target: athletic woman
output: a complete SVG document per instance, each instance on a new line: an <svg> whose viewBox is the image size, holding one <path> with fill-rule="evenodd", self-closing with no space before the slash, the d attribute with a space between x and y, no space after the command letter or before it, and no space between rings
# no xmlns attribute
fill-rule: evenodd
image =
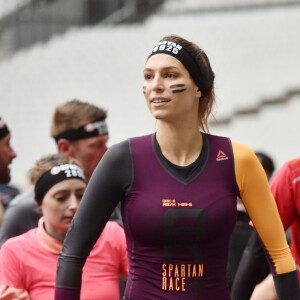
<svg viewBox="0 0 300 300"><path fill-rule="evenodd" d="M127 249L129 261L129 275L126 286L124 299L129 300L195 300L230 300L226 277L226 269L229 239L235 223L237 214L236 199L240 197L264 243L279 285L299 292L294 263L265 173L254 152L246 146L227 138L207 134L207 121L212 109L214 98L214 75L206 54L196 45L178 36L171 35L165 37L154 47L145 64L143 91L148 107L156 122L156 132L150 135L128 139L110 148L97 167L90 181L79 209L64 242L64 246L59 258L56 285L56 300L80 299L81 274L86 258L117 204L121 201L123 222L127 241ZM291 297L287 298L283 288L281 299L296 299ZM282 274L290 274L284 278L289 284L280 279Z"/></svg>

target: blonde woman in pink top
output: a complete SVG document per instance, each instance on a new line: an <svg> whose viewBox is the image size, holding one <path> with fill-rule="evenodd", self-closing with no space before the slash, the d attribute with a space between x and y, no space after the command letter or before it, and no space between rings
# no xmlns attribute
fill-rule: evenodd
<svg viewBox="0 0 300 300"><path fill-rule="evenodd" d="M0 299L37 300L45 300L54 299L54 289L58 256L62 248L62 244L73 217L76 212L83 194L86 188L86 181L82 169L74 159L56 154L41 158L30 172L31 179L35 184L35 198L41 209L43 216L40 220L37 228L31 230L26 233L8 240L2 247L0 253ZM81 292L81 299L90 300L102 299L109 300L119 300L121 296L119 286L120 276L128 277L128 268L125 237L123 229L116 222L108 222L98 240L89 255L83 269L83 282Z"/></svg>

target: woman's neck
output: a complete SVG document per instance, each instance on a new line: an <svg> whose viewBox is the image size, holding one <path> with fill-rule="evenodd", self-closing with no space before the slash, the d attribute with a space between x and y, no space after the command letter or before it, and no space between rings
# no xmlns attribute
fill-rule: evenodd
<svg viewBox="0 0 300 300"><path fill-rule="evenodd" d="M172 128L172 126L163 126L157 123L156 138L161 150L162 154L171 162L176 165L183 166L189 165L195 161L198 157L202 149L203 143L202 136L199 129L194 127L192 128Z"/></svg>
<svg viewBox="0 0 300 300"><path fill-rule="evenodd" d="M51 230L50 227L47 226L45 222L44 223L43 225L46 232L46 233L55 239L60 241L63 242L66 235L66 233L59 232L54 230Z"/></svg>

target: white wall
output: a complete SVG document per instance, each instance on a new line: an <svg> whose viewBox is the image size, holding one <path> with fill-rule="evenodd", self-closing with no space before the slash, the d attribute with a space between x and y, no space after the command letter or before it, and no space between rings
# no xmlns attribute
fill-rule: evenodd
<svg viewBox="0 0 300 300"><path fill-rule="evenodd" d="M145 134L154 131L154 123L145 105L142 93L142 73L144 62L152 47L162 36L171 33L177 33L195 41L206 51L216 74L216 91L217 97L216 116L222 117L228 115L238 107L250 107L263 98L283 94L287 89L299 86L300 54L300 8L294 7L290 9L280 9L207 15L163 16L158 15L150 19L143 25L135 26L82 28L78 30L72 30L63 36L54 38L46 44L36 46L20 53L9 60L0 62L0 114L8 123L13 135L12 143L18 153L18 157L14 162L12 168L12 182L24 188L26 172L40 156L55 151L54 143L49 136L50 119L55 106L75 97L107 108L109 112L108 122L111 134L110 145L132 136ZM269 108L260 115L250 119L238 120L228 127L214 128L212 133L220 133L238 139L252 147L269 150L278 164L296 154L300 143L291 132L299 131L300 126L296 120L290 117L290 113L300 109L291 104L291 108L275 108L275 112ZM282 144L282 132L284 132L284 143L287 147L277 147ZM270 131L266 131L266 122L270 122ZM289 124L285 122L288 118Z"/></svg>

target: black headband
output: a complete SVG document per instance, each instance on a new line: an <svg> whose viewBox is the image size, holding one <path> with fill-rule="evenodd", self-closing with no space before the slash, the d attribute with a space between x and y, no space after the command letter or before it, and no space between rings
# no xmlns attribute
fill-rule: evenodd
<svg viewBox="0 0 300 300"><path fill-rule="evenodd" d="M41 176L36 183L34 188L35 194L35 199L39 205L42 203L43 199L48 191L56 184L62 181L69 179L79 179L85 181L85 177L82 169L78 166L74 164L61 164L63 165L55 166L41 175Z"/></svg>
<svg viewBox="0 0 300 300"><path fill-rule="evenodd" d="M97 122L87 124L82 126L77 129L73 129L63 132L59 134L54 137L54 138L57 143L60 139L64 138L68 140L73 141L87 138L92 137L106 135L108 134L108 129L107 125L105 121L95 121Z"/></svg>
<svg viewBox="0 0 300 300"><path fill-rule="evenodd" d="M200 91L204 92L203 89L202 85L203 79L201 78L202 72L193 56L183 47L180 45L174 42L168 41L162 41L157 44L154 47L151 54L150 54L148 58L156 54L167 54L172 56L179 60L184 66L188 71L193 80L200 90Z"/></svg>
<svg viewBox="0 0 300 300"><path fill-rule="evenodd" d="M10 132L6 124L1 118L0 116L0 139L4 138L4 137L10 133Z"/></svg>

